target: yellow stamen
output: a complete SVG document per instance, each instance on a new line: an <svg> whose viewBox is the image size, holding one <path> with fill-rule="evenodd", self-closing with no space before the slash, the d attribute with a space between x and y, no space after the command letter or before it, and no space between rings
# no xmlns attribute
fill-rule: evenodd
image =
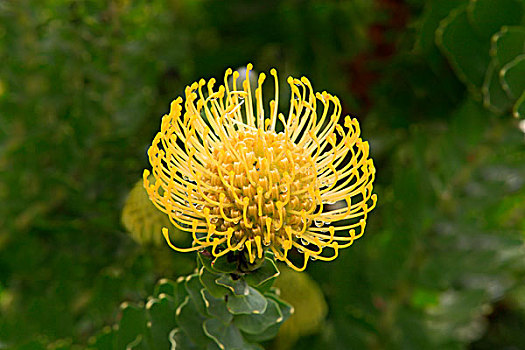
<svg viewBox="0 0 525 350"><path fill-rule="evenodd" d="M377 204L377 196L372 193L375 176L375 168L369 156L369 144L360 138L360 128L357 119L346 116L340 125L342 107L338 98L326 92L315 92L307 78L287 78L291 94L288 114L279 113L279 83L276 69L270 71L275 84L275 95L266 111L262 92L266 74L258 74L257 85L253 96L250 85L250 71L254 68L249 63L242 86L238 89L239 73L227 70L222 84L216 85L216 79L201 80L185 88L185 99L179 98L172 102L169 113L162 118L161 127L148 151L152 171L145 170L143 176L144 187L155 206L168 215L173 226L191 233L193 244L187 248L175 248L168 237L168 228L163 228L162 233L168 244L174 250L186 252L208 248L216 258L232 252L246 251L250 263L263 256L266 249L273 251L277 260L281 260L298 271L304 270L309 259L328 261L337 257L339 249L347 247L364 234L368 214ZM291 249L301 251L305 260L297 266L287 257ZM276 133L277 122L284 132ZM341 220L354 220L342 225ZM327 250L335 252L331 255L323 253Z"/></svg>

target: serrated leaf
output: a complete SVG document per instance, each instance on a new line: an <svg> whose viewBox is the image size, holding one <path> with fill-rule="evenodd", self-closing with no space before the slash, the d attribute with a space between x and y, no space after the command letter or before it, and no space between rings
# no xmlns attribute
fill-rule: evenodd
<svg viewBox="0 0 525 350"><path fill-rule="evenodd" d="M503 27L499 32L492 37L492 46L490 52L492 60L488 70L485 82L482 90L484 101L484 105L495 112L502 113L509 111L512 106L514 98L510 91L508 91L509 87L503 85L507 84L503 79L504 70L501 69L502 65L506 65L518 56L525 52L525 28L519 27Z"/></svg>
<svg viewBox="0 0 525 350"><path fill-rule="evenodd" d="M200 252L198 254L198 263L202 264L209 272L218 274L222 272L216 270L212 267L212 263L215 259L211 253L205 250L206 251Z"/></svg>
<svg viewBox="0 0 525 350"><path fill-rule="evenodd" d="M127 345L125 349L128 350L149 350L149 348L147 345L143 335L141 334L139 334L135 339Z"/></svg>
<svg viewBox="0 0 525 350"><path fill-rule="evenodd" d="M249 287L244 278L241 278L234 280L230 275L224 274L215 279L217 285L221 286L227 289L236 295L246 295L249 291L248 287Z"/></svg>
<svg viewBox="0 0 525 350"><path fill-rule="evenodd" d="M264 313L260 314L244 314L235 316L234 320L234 324L243 332L250 334L258 334L264 332L268 328L273 325L280 324L283 320L283 316L281 312L278 304L272 299L267 299L268 304Z"/></svg>
<svg viewBox="0 0 525 350"><path fill-rule="evenodd" d="M266 309L267 305L267 301L265 297L258 291L255 288L248 286L248 293L244 295L231 295L228 297L227 306L229 311L233 314L253 314L251 313L259 314L263 313Z"/></svg>
<svg viewBox="0 0 525 350"><path fill-rule="evenodd" d="M215 270L222 273L232 273L236 271L238 267L236 262L232 262L228 261L229 255L227 254L213 260L211 264L211 267Z"/></svg>
<svg viewBox="0 0 525 350"><path fill-rule="evenodd" d="M426 1L423 15L420 18L416 35L415 49L421 52L427 54L438 50L435 46L435 32L439 26L440 21L448 15L450 11L459 6L467 4L468 0L429 0L431 1Z"/></svg>
<svg viewBox="0 0 525 350"><path fill-rule="evenodd" d="M184 282L184 280L182 277L176 282L166 279L161 279L157 284L154 292L154 296L159 297L162 293L172 298L175 307L181 304L187 295L187 293Z"/></svg>
<svg viewBox="0 0 525 350"><path fill-rule="evenodd" d="M169 341L168 336L172 329L176 327L175 308L173 301L169 297L162 294L162 297L158 299L152 299L146 304L146 308L148 311L149 317L151 324L150 331L152 342L152 349L167 349L169 346Z"/></svg>
<svg viewBox="0 0 525 350"><path fill-rule="evenodd" d="M253 342L261 342L266 341L272 339L276 336L280 329L282 324L292 315L293 311L293 307L289 304L278 298L275 294L271 293L266 293L267 298L277 304L282 315L282 320L276 324L272 325L262 332L257 334L253 334L245 333L244 335L246 340Z"/></svg>
<svg viewBox="0 0 525 350"><path fill-rule="evenodd" d="M208 290L210 294L216 298L222 298L229 293L229 289L223 286L217 285L216 280L219 276L210 272L206 267L202 267L200 271L200 280L203 286Z"/></svg>
<svg viewBox="0 0 525 350"><path fill-rule="evenodd" d="M174 328L169 334L169 342L171 346L170 350L196 350L197 348L184 332L178 328Z"/></svg>
<svg viewBox="0 0 525 350"><path fill-rule="evenodd" d="M145 335L147 331L146 327L147 323L146 313L144 308L125 303L121 307L121 318L118 326L118 330L116 342L117 349L126 349L127 345L135 341L138 335Z"/></svg>
<svg viewBox="0 0 525 350"><path fill-rule="evenodd" d="M205 319L202 315L198 312L194 303L190 301L190 297L188 296L176 311L176 321L180 328L184 333L192 342L201 347L206 345L209 340L202 329L202 325Z"/></svg>
<svg viewBox="0 0 525 350"><path fill-rule="evenodd" d="M198 274L194 274L189 276L185 279L185 284L186 290L199 313L205 316L206 312L204 302L202 298L201 289L202 291L203 287L200 281Z"/></svg>
<svg viewBox="0 0 525 350"><path fill-rule="evenodd" d="M436 43L446 57L460 79L474 92L481 87L485 78L485 74L490 62L489 53L490 44L488 40L483 40L472 27L468 20L467 12L465 6L452 11L449 16L442 21L436 33Z"/></svg>
<svg viewBox="0 0 525 350"><path fill-rule="evenodd" d="M249 334L245 333L244 336L245 339L250 342L262 342L270 340L276 337L280 329L281 325L281 323L280 323L273 325L264 330L263 332L255 334Z"/></svg>
<svg viewBox="0 0 525 350"><path fill-rule="evenodd" d="M518 56L510 62L503 67L500 72L500 76L501 82L503 88L511 98L516 99L520 97L523 92L525 88L525 54L523 54Z"/></svg>
<svg viewBox="0 0 525 350"><path fill-rule="evenodd" d="M517 118L525 118L525 91L524 91L519 99L518 99L513 108L513 116Z"/></svg>
<svg viewBox="0 0 525 350"><path fill-rule="evenodd" d="M247 349L243 338L239 330L232 324L228 325L223 324L222 322L216 319L209 319L204 322L204 332L218 345L220 349L239 349L237 350Z"/></svg>
<svg viewBox="0 0 525 350"><path fill-rule="evenodd" d="M471 0L467 8L468 18L474 29L483 37L489 38L503 26L506 25L516 25L521 22L523 15L523 7L521 2L517 0Z"/></svg>
<svg viewBox="0 0 525 350"><path fill-rule="evenodd" d="M218 319L222 322L226 324L230 323L233 319L233 315L229 312L226 306L226 301L222 298L216 298L211 295L208 290L204 289L203 288L202 293L203 297L206 307L208 314Z"/></svg>
<svg viewBox="0 0 525 350"><path fill-rule="evenodd" d="M281 313L283 318L282 322L286 321L294 312L294 307L290 304L273 295L269 294L271 295L268 295L268 298L276 302L279 307Z"/></svg>
<svg viewBox="0 0 525 350"><path fill-rule="evenodd" d="M245 339L252 342L261 342L266 341L272 339L276 336L280 329L282 324L293 314L294 308L289 304L278 298L275 294L271 293L266 293L268 300L271 300L277 304L282 315L282 320L276 324L269 327L263 332L258 334L251 334L245 333Z"/></svg>
<svg viewBox="0 0 525 350"><path fill-rule="evenodd" d="M511 101L501 85L499 75L499 70L497 64L493 59L487 71L487 76L482 88L483 100L484 106L489 109L496 113L504 113L509 110L513 102Z"/></svg>
<svg viewBox="0 0 525 350"><path fill-rule="evenodd" d="M493 36L490 54L495 59L498 66L501 67L513 60L518 55L525 53L525 27L506 27L506 26Z"/></svg>
<svg viewBox="0 0 525 350"><path fill-rule="evenodd" d="M250 273L245 275L245 279L248 284L257 287L262 287L264 283L266 288L262 288L267 290L271 285L275 279L280 273L273 260L268 258L266 258L264 262L259 269L255 270Z"/></svg>
<svg viewBox="0 0 525 350"><path fill-rule="evenodd" d="M177 283L168 279L163 278L157 282L157 285L155 286L154 293L153 295L157 297L161 294L165 294L170 296L175 299L176 299L177 294L178 292L178 288Z"/></svg>

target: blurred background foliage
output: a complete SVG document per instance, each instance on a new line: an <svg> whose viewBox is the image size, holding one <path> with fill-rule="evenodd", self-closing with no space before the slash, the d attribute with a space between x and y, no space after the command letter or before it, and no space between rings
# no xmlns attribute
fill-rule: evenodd
<svg viewBox="0 0 525 350"><path fill-rule="evenodd" d="M525 139L524 134L525 96L525 0L421 0L285 1L137 0L3 0L0 9L0 349L82 349L99 330L118 321L121 301L143 302L160 277L176 278L194 270L194 255L176 254L163 245L137 244L125 230L135 227L135 238L155 229L161 221L142 225L120 217L124 202L147 165L146 150L173 98L183 93L184 86L202 77L221 77L226 67L238 68L251 61L260 72L278 68L283 82L287 75L308 75L317 91L327 90L341 97L345 113L359 116L377 168L378 206L370 218L366 236L332 263L311 263L307 276L286 291L287 300L314 300L316 319L291 320L270 348L353 349L525 349ZM292 277L284 274L280 284L284 292ZM143 200L135 188L133 198Z"/></svg>

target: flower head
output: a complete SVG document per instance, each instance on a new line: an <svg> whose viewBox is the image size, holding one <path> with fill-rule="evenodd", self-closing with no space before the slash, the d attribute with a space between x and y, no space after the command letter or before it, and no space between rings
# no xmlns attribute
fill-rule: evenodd
<svg viewBox="0 0 525 350"><path fill-rule="evenodd" d="M375 208L377 197L372 192L375 170L367 142L361 140L358 120L346 116L340 126L341 106L338 98L326 92L316 93L307 78L295 79L290 77L287 81L291 90L290 107L287 116L279 112L279 84L276 70L272 68L275 96L265 107L262 91L265 74L260 74L255 92L250 91L249 76L252 67L249 63L242 87L238 85L239 74L228 69L224 78L224 83L215 88L215 79L197 81L186 88L184 106L181 96L172 103L170 113L163 117L160 131L155 137L148 153L155 182L149 183L150 171L144 170L144 185L153 203L168 216L173 225L192 234L193 242L192 247L182 248L176 247L170 242L167 227L161 231L171 248L183 252L194 251L209 247L213 256L218 257L231 252L244 251L252 264L256 258L262 258L265 250L270 249L278 260L282 260L296 270L304 270L309 259L332 260L337 257L339 249L349 246L364 233L368 212ZM287 257L292 249L304 254L304 261L297 266Z"/></svg>

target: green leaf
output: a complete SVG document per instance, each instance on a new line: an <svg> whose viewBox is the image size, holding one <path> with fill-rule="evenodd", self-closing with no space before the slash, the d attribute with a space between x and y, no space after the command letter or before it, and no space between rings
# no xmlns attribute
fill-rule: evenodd
<svg viewBox="0 0 525 350"><path fill-rule="evenodd" d="M275 279L280 273L273 260L268 258L266 258L264 262L260 268L250 273L245 275L245 279L248 284L255 287L259 287L260 290L262 286L262 289L267 290L273 283Z"/></svg>
<svg viewBox="0 0 525 350"><path fill-rule="evenodd" d="M208 290L204 289L202 291L203 298L207 309L208 314L218 319L222 322L226 324L230 323L233 319L233 315L228 311L224 297L220 298L216 298L211 295Z"/></svg>
<svg viewBox="0 0 525 350"><path fill-rule="evenodd" d="M210 341L210 344L209 342L206 348L206 350L221 350L221 349L214 341Z"/></svg>
<svg viewBox="0 0 525 350"><path fill-rule="evenodd" d="M250 334L258 334L264 332L268 328L273 325L281 323L284 319L278 304L273 299L267 299L268 304L264 313L260 314L243 314L235 316L234 323L241 331Z"/></svg>
<svg viewBox="0 0 525 350"><path fill-rule="evenodd" d="M271 293L266 293L265 296L270 300L274 302L278 305L280 312L282 316L282 320L276 324L269 326L264 332L257 334L253 334L245 333L245 338L250 341L255 342L261 342L269 340L274 338L277 334L283 322L284 322L293 314L294 310L293 306L282 300L278 298L275 294Z"/></svg>
<svg viewBox="0 0 525 350"><path fill-rule="evenodd" d="M210 272L218 274L222 272L217 270L212 267L212 262L216 259L209 252L205 250L204 252L199 252L198 255L198 262L204 266Z"/></svg>
<svg viewBox="0 0 525 350"><path fill-rule="evenodd" d="M176 321L180 328L189 339L194 343L199 346L205 346L209 340L202 329L202 325L205 319L202 315L198 312L194 303L190 301L190 297L188 296L176 311Z"/></svg>
<svg viewBox="0 0 525 350"><path fill-rule="evenodd" d="M265 297L258 291L252 287L248 287L248 293L241 295L231 295L228 297L227 306L229 311L233 314L260 314L265 312L267 305L267 301Z"/></svg>
<svg viewBox="0 0 525 350"><path fill-rule="evenodd" d="M149 348L147 345L143 335L141 334L139 334L135 339L127 345L125 349L128 350L149 350Z"/></svg>
<svg viewBox="0 0 525 350"><path fill-rule="evenodd" d="M500 72L500 77L503 88L508 94L512 98L516 99L520 97L523 92L525 88L525 54L523 54L518 56L513 60L504 66Z"/></svg>
<svg viewBox="0 0 525 350"><path fill-rule="evenodd" d="M240 349L238 350L247 349L243 338L239 330L233 324L226 325L217 319L209 319L204 322L204 332L222 349Z"/></svg>
<svg viewBox="0 0 525 350"><path fill-rule="evenodd" d="M509 111L515 98L510 92L504 89L504 82L501 76L501 67L506 65L517 57L525 52L525 28L519 27L502 27L504 28L492 37L492 46L490 52L492 60L488 70L486 78L482 91L485 106L495 112L502 113Z"/></svg>
<svg viewBox="0 0 525 350"><path fill-rule="evenodd" d="M168 295L175 299L176 299L177 294L178 292L178 288L177 283L168 279L163 278L158 281L156 286L155 287L154 292L154 296L158 297L161 293Z"/></svg>
<svg viewBox="0 0 525 350"><path fill-rule="evenodd" d="M147 323L146 314L144 308L126 303L121 304L121 318L118 326L118 330L116 342L117 349L125 349L127 345L135 341L138 335L144 335L147 331Z"/></svg>
<svg viewBox="0 0 525 350"><path fill-rule="evenodd" d="M175 307L172 299L164 294L163 293L159 299L152 299L146 304L146 308L148 311L151 324L150 331L153 349L165 349L169 348L169 343L168 336L172 329L176 327Z"/></svg>
<svg viewBox="0 0 525 350"><path fill-rule="evenodd" d="M236 295L247 295L249 287L244 278L240 278L235 280L229 275L223 274L215 280L217 285L222 286L226 288L230 291Z"/></svg>
<svg viewBox="0 0 525 350"><path fill-rule="evenodd" d="M237 262L232 262L228 261L229 256L231 255L227 254L226 255L219 257L212 261L211 266L213 269L219 272L224 273L232 273L236 271L237 271L238 265L237 267Z"/></svg>
<svg viewBox="0 0 525 350"><path fill-rule="evenodd" d="M197 348L194 344L185 333L178 328L174 328L169 334L169 342L171 346L170 350L196 350Z"/></svg>
<svg viewBox="0 0 525 350"><path fill-rule="evenodd" d="M525 27L507 27L505 26L497 33L492 38L492 44L490 52L491 56L496 60L498 67L502 67L514 59L518 55L525 53Z"/></svg>
<svg viewBox="0 0 525 350"><path fill-rule="evenodd" d="M229 293L229 289L223 286L219 286L216 282L218 276L212 273L206 268L202 267L200 271L200 275L199 277L202 284L209 292L213 296L216 298L222 298Z"/></svg>
<svg viewBox="0 0 525 350"><path fill-rule="evenodd" d="M485 73L490 63L489 52L490 45L488 40L483 40L472 27L468 20L467 12L465 6L452 11L448 17L442 21L436 33L436 43L446 57L460 79L474 92L478 90L482 85L485 78Z"/></svg>
<svg viewBox="0 0 525 350"><path fill-rule="evenodd" d="M245 345L245 349L248 350L265 350L265 349L262 345L250 343L246 343Z"/></svg>
<svg viewBox="0 0 525 350"><path fill-rule="evenodd" d="M195 305L198 311L203 315L207 314L206 313L204 302L202 298L201 289L202 291L203 287L200 281L198 274L194 274L189 276L185 280L185 286L188 293L192 301Z"/></svg>
<svg viewBox="0 0 525 350"><path fill-rule="evenodd" d="M525 118L525 91L524 91L519 99L518 99L513 108L513 116L517 118Z"/></svg>
<svg viewBox="0 0 525 350"><path fill-rule="evenodd" d="M271 325L270 327L266 328L263 332L255 334L243 333L244 337L247 341L254 342L262 342L270 340L276 337L278 333L282 323L278 323L278 324Z"/></svg>
<svg viewBox="0 0 525 350"><path fill-rule="evenodd" d="M276 302L279 307L281 313L283 317L283 318L282 322L286 321L294 312L294 307L288 303L282 300L275 295L270 294L266 294L267 297L272 300Z"/></svg>
<svg viewBox="0 0 525 350"><path fill-rule="evenodd" d="M431 1L426 1L423 15L419 19L418 24L417 22L418 29L416 33L415 49L419 52L426 54L432 53L438 49L435 46L435 32L437 29L441 20L447 16L453 9L466 4L469 0L429 0Z"/></svg>
<svg viewBox="0 0 525 350"><path fill-rule="evenodd" d="M503 26L506 25L517 25L521 22L523 15L523 7L521 2L517 0L471 0L467 8L468 18L474 29L483 37L489 38Z"/></svg>
<svg viewBox="0 0 525 350"><path fill-rule="evenodd" d="M154 292L154 296L158 297L162 294L165 294L173 298L174 305L176 306L180 305L185 298L187 294L184 283L184 279L182 277L176 282L172 281L168 279L161 279L157 284Z"/></svg>
<svg viewBox="0 0 525 350"><path fill-rule="evenodd" d="M491 110L496 113L504 113L510 109L512 102L509 98L507 94L503 89L500 82L499 74L499 70L497 64L493 59L487 71L487 76L482 88L483 98L483 103L485 107Z"/></svg>

